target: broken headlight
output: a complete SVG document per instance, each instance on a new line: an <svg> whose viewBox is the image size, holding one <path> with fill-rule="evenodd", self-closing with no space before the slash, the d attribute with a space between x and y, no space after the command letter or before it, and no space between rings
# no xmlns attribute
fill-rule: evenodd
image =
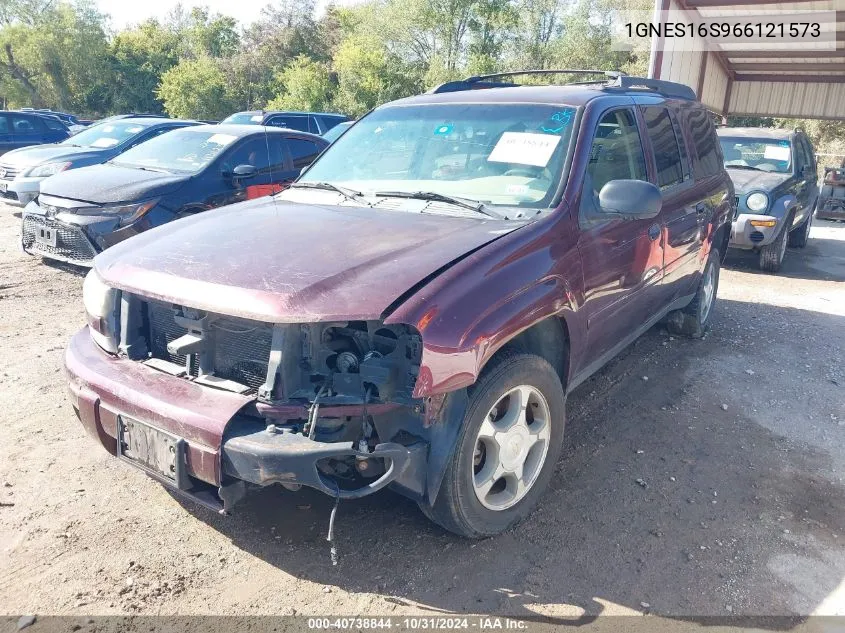
<svg viewBox="0 0 845 633"><path fill-rule="evenodd" d="M117 353L118 343L118 319L119 291L105 284L93 268L86 276L83 286L83 301L90 333L93 341L106 351L112 353Z"/></svg>

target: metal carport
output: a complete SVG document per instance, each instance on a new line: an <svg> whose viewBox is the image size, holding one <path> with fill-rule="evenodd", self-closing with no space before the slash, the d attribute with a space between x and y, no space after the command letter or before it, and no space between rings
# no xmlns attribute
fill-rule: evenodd
<svg viewBox="0 0 845 633"><path fill-rule="evenodd" d="M836 19L836 48L814 43L781 43L762 45L754 43L721 44L705 38L707 51L679 50L678 40L661 36L653 36L649 73L651 77L681 82L692 87L706 107L723 116L730 115L830 119L845 119L845 0L794 0L779 2L760 0L656 0L655 12L668 12L668 19L686 23L693 20L718 18L735 19L750 12L760 15L775 11L834 11Z"/></svg>

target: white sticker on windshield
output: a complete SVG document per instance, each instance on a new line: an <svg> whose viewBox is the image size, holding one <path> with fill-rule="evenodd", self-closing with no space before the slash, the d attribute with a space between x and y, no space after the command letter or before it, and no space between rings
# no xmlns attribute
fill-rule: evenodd
<svg viewBox="0 0 845 633"><path fill-rule="evenodd" d="M213 135L209 138L207 142L223 146L227 145L236 140L237 136L226 134L218 133Z"/></svg>
<svg viewBox="0 0 845 633"><path fill-rule="evenodd" d="M556 135L515 132L504 132L488 157L488 162L514 163L542 167L546 166L559 142L561 137Z"/></svg>
<svg viewBox="0 0 845 633"><path fill-rule="evenodd" d="M131 126L133 127L129 127L125 130L129 133L132 134L142 131L144 129L143 126Z"/></svg>
<svg viewBox="0 0 845 633"><path fill-rule="evenodd" d="M102 128L102 130L103 132L108 133L114 130L114 126L110 125L107 125Z"/></svg>
<svg viewBox="0 0 845 633"><path fill-rule="evenodd" d="M254 115L250 117L250 120L256 122L261 122L263 119L263 115Z"/></svg>
<svg viewBox="0 0 845 633"><path fill-rule="evenodd" d="M118 140L113 138L105 137L101 137L94 141L91 145L93 147L102 148L106 148L111 147L117 144Z"/></svg>
<svg viewBox="0 0 845 633"><path fill-rule="evenodd" d="M784 146L766 145L764 152L764 158L767 159L782 161L790 161L790 148Z"/></svg>

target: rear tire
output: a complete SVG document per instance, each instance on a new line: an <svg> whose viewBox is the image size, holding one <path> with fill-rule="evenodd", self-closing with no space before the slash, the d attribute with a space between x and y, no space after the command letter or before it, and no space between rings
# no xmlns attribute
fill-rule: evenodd
<svg viewBox="0 0 845 633"><path fill-rule="evenodd" d="M761 248L759 263L761 270L766 272L777 273L780 269L786 253L788 238L788 227L791 222L791 218L787 218L779 235L772 243Z"/></svg>
<svg viewBox="0 0 845 633"><path fill-rule="evenodd" d="M788 244L789 247L798 248L804 248L808 241L813 219L814 209L813 209L803 223L796 229L789 233Z"/></svg>
<svg viewBox="0 0 845 633"><path fill-rule="evenodd" d="M666 325L670 333L691 338L702 338L709 328L718 289L720 270L720 252L714 248L710 253L693 300L685 308L671 312L667 318Z"/></svg>
<svg viewBox="0 0 845 633"><path fill-rule="evenodd" d="M509 353L485 370L471 388L467 410L452 458L449 463L438 495L433 505L419 505L425 515L449 531L468 538L483 538L503 532L530 514L541 498L553 474L560 454L564 427L565 409L564 390L557 372L546 360L531 354Z"/></svg>

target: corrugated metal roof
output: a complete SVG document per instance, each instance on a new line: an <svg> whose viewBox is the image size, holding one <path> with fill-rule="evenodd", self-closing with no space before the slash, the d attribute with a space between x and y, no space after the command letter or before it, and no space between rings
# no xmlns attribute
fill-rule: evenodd
<svg viewBox="0 0 845 633"><path fill-rule="evenodd" d="M710 51L704 52L679 51L671 39L654 41L651 71L652 76L684 83L694 88L702 101L713 110L725 114L820 118L845 118L845 0L792 0L781 2L758 0L656 0L656 10L668 10L673 19L689 21L698 17L714 18L764 14L779 11L802 13L809 11L836 11L836 45L813 43L792 44L786 43L739 43L723 44L710 40L705 40Z"/></svg>

